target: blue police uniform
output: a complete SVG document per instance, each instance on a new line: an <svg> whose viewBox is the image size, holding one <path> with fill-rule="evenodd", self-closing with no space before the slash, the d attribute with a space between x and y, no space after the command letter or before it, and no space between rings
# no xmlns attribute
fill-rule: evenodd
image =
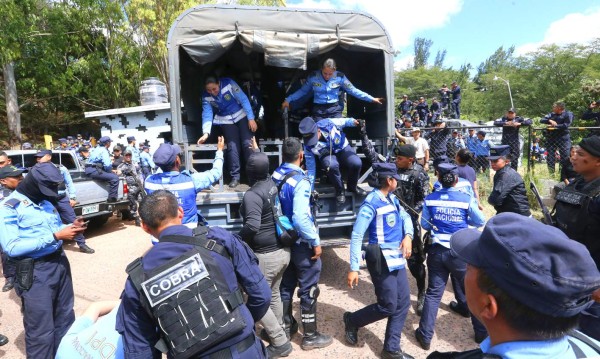
<svg viewBox="0 0 600 359"><path fill-rule="evenodd" d="M362 162L353 150L346 138L345 133L341 130L345 127L355 127L354 118L338 118L324 119L316 122L316 127L313 120L307 117L300 123L300 131L305 137L305 155L309 176L314 178L316 171L316 163L315 158L319 159L323 168L326 169L328 178L330 182L335 188L337 193L343 192L344 188L340 170L340 165L346 167L348 172L347 187L350 192L355 192L362 166ZM325 141L315 140L317 127ZM314 135L310 139L306 139L310 134Z"/></svg>
<svg viewBox="0 0 600 359"><path fill-rule="evenodd" d="M441 115L442 111L442 105L438 102L433 102L431 106L429 108L429 113L430 117L428 118L427 123L429 124L433 123L438 120L438 119Z"/></svg>
<svg viewBox="0 0 600 359"><path fill-rule="evenodd" d="M92 150L85 166L85 174L92 179L101 181L108 182L108 199L116 200L118 196L118 190L119 178L116 174L112 173L112 163L108 149L101 144L103 143L110 142L110 139L102 137L100 143Z"/></svg>
<svg viewBox="0 0 600 359"><path fill-rule="evenodd" d="M71 176L67 168L61 165L57 166L63 177L66 190L59 190L59 198L55 208L58 210L61 220L66 224L70 224L74 222L76 218L76 215L73 208L70 204L70 200L76 200L76 190ZM80 233L73 237L79 247L86 244L84 234Z"/></svg>
<svg viewBox="0 0 600 359"><path fill-rule="evenodd" d="M413 102L407 99L400 102L400 103L398 106L398 110L401 114L403 116L407 114L412 110L413 106Z"/></svg>
<svg viewBox="0 0 600 359"><path fill-rule="evenodd" d="M438 92L440 94L440 98L441 104L443 109L447 108L450 101L450 90L446 87L439 89Z"/></svg>
<svg viewBox="0 0 600 359"><path fill-rule="evenodd" d="M427 123L428 121L429 107L426 101L422 101L424 102L418 102L415 107L419 117L419 121L423 123Z"/></svg>
<svg viewBox="0 0 600 359"><path fill-rule="evenodd" d="M556 121L557 125L553 127L549 127L545 130L547 155L547 164L551 173L554 173L555 169L555 164L556 152L558 149L560 156L560 163L562 165L570 160L570 152L571 142L569 128L573 121L573 113L569 111L564 110L560 115L553 112L548 114L540 120L540 123L548 125L550 120Z"/></svg>
<svg viewBox="0 0 600 359"><path fill-rule="evenodd" d="M430 150L431 158L434 159L440 156L446 155L447 149L447 143L449 139L450 131L448 128L443 127L438 129L433 130L428 134L424 137L430 142Z"/></svg>
<svg viewBox="0 0 600 359"><path fill-rule="evenodd" d="M485 138L482 140L477 137L472 141L474 160L474 168L477 173L481 170L487 170L489 167L489 160L486 158L490 155L490 150L493 145L490 141ZM481 132L486 133L482 131L477 132Z"/></svg>
<svg viewBox="0 0 600 359"><path fill-rule="evenodd" d="M518 169L518 165L520 154L519 127L507 126L506 123L511 121L515 123L519 123L523 126L530 126L532 123L531 119L518 116L516 115L514 119L510 119L505 116L501 118L494 121L494 125L502 128L502 135L501 144L510 146L511 163L510 164L513 169L516 170Z"/></svg>
<svg viewBox="0 0 600 359"><path fill-rule="evenodd" d="M455 186L456 189L467 194L475 199L475 195L473 187L470 182L466 179L461 177L460 176L457 183ZM436 180L433 185L433 191L438 191L442 189L443 189L442 184L438 181L440 180Z"/></svg>
<svg viewBox="0 0 600 359"><path fill-rule="evenodd" d="M152 171L156 166L152 159L152 157L148 152L144 151L143 150L140 154L140 162L142 173L144 178L148 177L152 172Z"/></svg>
<svg viewBox="0 0 600 359"><path fill-rule="evenodd" d="M313 115L316 119L337 118L342 117L343 103L340 99L340 92L343 91L361 100L369 102L373 102L375 98L368 94L356 88L347 78L342 72L335 71L332 77L328 80L324 79L321 70L312 73L300 89L285 99L288 103L302 98L312 91L313 95Z"/></svg>
<svg viewBox="0 0 600 359"><path fill-rule="evenodd" d="M514 341L497 344L492 346L489 336L480 345L482 352L499 356L506 359L522 359L551 358L570 359L583 358L577 354L573 345L574 343L578 349L582 351L586 358L590 358L597 357L600 353L593 349L586 343L578 339L571 337L563 337L559 339L534 341ZM600 342L596 341L590 337L586 339L600 346Z"/></svg>
<svg viewBox="0 0 600 359"><path fill-rule="evenodd" d="M481 227L485 221L483 213L479 210L476 199L454 187L449 187L434 192L425 198L425 205L422 212L421 224L424 229L431 231L431 235L433 244L429 250L427 258L427 264L429 275L424 307L417 332L423 339L427 343L431 342L440 301L444 292L449 275L452 274L458 282L459 286L455 288L458 305L462 308L466 308L466 300L464 290L464 278L466 270L466 263L453 255L450 250L450 238L453 233L468 226ZM472 322L476 336L484 336L486 331L482 324L472 316ZM456 166L448 164L440 164L437 169L441 173L452 173L456 176Z"/></svg>
<svg viewBox="0 0 600 359"><path fill-rule="evenodd" d="M183 208L184 216L182 223L188 225L192 228L196 226L198 222L199 211L196 204L197 193L202 190L208 188L221 177L223 164L223 151L217 151L215 157L212 169L201 173L191 173L187 170L181 171L170 171L154 174L145 179L144 187L148 194L158 190L166 190L175 194L178 200L179 205ZM174 145L166 144L161 144L154 154L154 160L160 167L167 163L174 163L179 147ZM173 148L176 152L168 152Z"/></svg>
<svg viewBox="0 0 600 359"><path fill-rule="evenodd" d="M405 267L406 263L399 246L406 235L413 236L413 227L411 219L407 212L403 209L397 197L393 193L386 196L379 190L375 189L366 198L359 211L352 233L350 251L350 271L358 271L361 255L361 248L364 235L368 231L369 238L368 245L380 250L373 251L378 258L372 258L372 251L368 250L366 258L367 265L374 286L377 302L347 315L345 319L352 325L356 327L362 327L388 317L383 348L389 352L400 352L400 337L410 305L410 291ZM374 164L374 167L391 166L391 172L398 178L394 164ZM375 263L378 261L382 262L379 269Z"/></svg>
<svg viewBox="0 0 600 359"><path fill-rule="evenodd" d="M240 358L266 358L266 353L261 341L255 337L253 323L261 319L268 310L271 296L271 291L260 270L257 259L249 248L240 240L222 228L213 227L208 230L207 239L215 241L224 247L231 256L231 260L217 253L211 252L211 256L215 259L230 289L233 293L240 285L248 296L246 303L240 307L243 318L248 325L238 334L203 352L199 358L211 358L211 354L226 350L225 355L221 352L219 357ZM139 293L129 278L126 283L117 317L116 330L122 335L125 358L160 358L160 353L153 347L160 338L155 323L142 306ZM193 249L193 245L169 242L159 242L144 255L142 262L144 272L149 272L173 259L181 256ZM160 233L159 239L170 235L193 236L191 229L181 225L175 225L166 228ZM247 338L253 340L250 345L245 345L240 348L239 343L244 343Z"/></svg>
<svg viewBox="0 0 600 359"><path fill-rule="evenodd" d="M253 134L248 127L248 121L255 119L249 99L236 82L229 78L220 78L219 81L220 90L217 96L210 95L207 91L203 91L202 96L202 128L203 134L210 134L213 125L218 125L222 130L227 146L226 152L229 171L232 178L239 181L240 177L240 151L242 151L245 163L252 152L251 146Z"/></svg>
<svg viewBox="0 0 600 359"><path fill-rule="evenodd" d="M28 358L53 358L61 340L75 319L73 308L74 302L74 295L69 261L63 252L61 240L56 240L53 234L64 227L54 206L48 201L44 200L37 204L16 190L0 204L0 244L11 260L34 259L33 270L33 283L29 289L24 289L17 283L15 287L17 294L23 302L23 322L25 330L26 353Z"/></svg>
<svg viewBox="0 0 600 359"><path fill-rule="evenodd" d="M450 90L452 97L452 104L453 112L455 113L455 117L456 119L460 119L460 112L461 94L461 90L460 86L457 85L457 86L453 88Z"/></svg>

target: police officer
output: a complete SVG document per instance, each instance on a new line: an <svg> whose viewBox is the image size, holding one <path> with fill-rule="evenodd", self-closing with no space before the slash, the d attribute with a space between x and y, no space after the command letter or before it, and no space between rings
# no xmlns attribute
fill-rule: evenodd
<svg viewBox="0 0 600 359"><path fill-rule="evenodd" d="M122 335L125 358L160 358L160 353L155 345L169 351L169 357L179 354L185 357L218 358L266 358L265 348L254 332L254 322L259 320L268 310L271 295L270 290L258 266L258 260L247 246L232 234L221 228L200 226L196 232L182 224L184 210L179 206L177 197L169 191L159 190L145 197L139 207L143 230L161 240L141 257L128 266L129 277L126 283L117 317L116 329ZM178 321L193 324L189 326L164 325ZM185 297L194 299L181 305ZM245 304L243 299L242 290L248 297Z"/></svg>
<svg viewBox="0 0 600 359"><path fill-rule="evenodd" d="M479 130L477 133L477 138L473 140L472 147L473 145L474 163L474 168L476 172L485 172L489 167L489 162L488 157L490 154L490 150L493 145L493 143L485 138L487 133L483 130Z"/></svg>
<svg viewBox="0 0 600 359"><path fill-rule="evenodd" d="M136 140L135 136L129 136L127 137L128 145L125 149L125 151L128 151L132 153L132 161L135 165L139 165L140 161L140 150L136 145Z"/></svg>
<svg viewBox="0 0 600 359"><path fill-rule="evenodd" d="M600 128L600 112L594 112L594 109L598 109L600 106L600 100L596 100L598 101L592 101L589 106L587 110L583 113L581 118L584 120L595 120L596 122L595 126ZM591 135L600 135L600 129L596 129L591 131Z"/></svg>
<svg viewBox="0 0 600 359"><path fill-rule="evenodd" d="M112 167L115 171L118 167L123 161L123 157L122 150L121 146L117 145L116 144L113 148L112 157Z"/></svg>
<svg viewBox="0 0 600 359"><path fill-rule="evenodd" d="M299 285L298 294L300 305L303 328L303 336L301 348L307 350L329 346L333 341L332 337L317 332L317 299L320 293L318 285L322 265L320 257L322 252L319 235L315 225L315 220L310 210L311 182L300 166L304 155L300 141L293 137L284 139L282 147L282 155L284 163L275 170L271 177L277 186L284 180L279 193L282 211L290 220L299 234L300 238L291 248L291 257L289 265L283 275L280 288L285 329L289 337L298 331L298 325L292 314L292 299L297 285Z"/></svg>
<svg viewBox="0 0 600 359"><path fill-rule="evenodd" d="M399 104L398 106L398 110L401 114L401 116L409 115L409 119L410 117L410 112L412 111L413 107L413 102L409 100L407 95L403 95L402 100Z"/></svg>
<svg viewBox="0 0 600 359"><path fill-rule="evenodd" d="M531 216L529 204L523 179L512 167L508 166L510 160L512 160L511 156L512 151L510 145L503 145L492 147L488 159L490 160L492 169L496 172L493 179L493 189L488 198L488 203L496 208L497 214L505 212L513 212L527 217Z"/></svg>
<svg viewBox="0 0 600 359"><path fill-rule="evenodd" d="M55 146L55 150L68 150L68 146L67 139L65 138L59 138L58 143L59 141L59 145L56 148Z"/></svg>
<svg viewBox="0 0 600 359"><path fill-rule="evenodd" d="M76 154L81 166L81 167L85 168L85 166L89 157L89 149L83 146L81 146L78 150Z"/></svg>
<svg viewBox="0 0 600 359"><path fill-rule="evenodd" d="M501 144L510 146L511 167L515 170L517 170L520 156L520 149L519 130L521 126L529 126L532 124L532 120L528 118L524 118L516 115L516 110L510 107L507 111L505 116L494 121L494 125L502 128L502 137Z"/></svg>
<svg viewBox="0 0 600 359"><path fill-rule="evenodd" d="M323 169L325 169L329 181L333 186L336 192L336 201L340 204L345 203L345 194L343 182L341 175L340 166L346 167L348 175L347 184L347 188L348 192L353 192L360 196L365 196L367 193L361 188L357 186L358 180L362 166L362 162L351 147L342 129L345 127L353 127L359 125L359 121L352 118L341 118L323 119L316 122L310 117L306 117L301 122L299 126L299 130L303 137L307 161L307 168L310 176L316 172L314 158L318 158Z"/></svg>
<svg viewBox="0 0 600 359"><path fill-rule="evenodd" d="M423 123L428 123L429 113L429 107L424 97L420 97L417 104L416 103L415 109L417 112L419 117L419 121Z"/></svg>
<svg viewBox="0 0 600 359"><path fill-rule="evenodd" d="M160 173L154 174L145 179L144 185L145 191L149 194L157 190L163 189L175 193L184 212L183 224L193 228L197 226L199 213L196 203L196 197L198 192L209 187L220 178L222 174L224 141L223 137L218 137L217 149L212 169L201 173L191 173L187 170L181 170L182 164L180 154L181 150L179 146L163 143L159 147L155 152L153 156L154 163L163 171Z"/></svg>
<svg viewBox="0 0 600 359"><path fill-rule="evenodd" d="M142 175L138 167L132 162L132 154L129 150L125 150L123 161L117 168L117 171L124 175L128 188L127 196L129 203L129 210L130 218L134 219L136 227L141 225L139 217L137 212L138 208L138 199L143 189L143 184L141 180Z"/></svg>
<svg viewBox="0 0 600 359"><path fill-rule="evenodd" d="M33 149L33 147L31 143L29 142L24 142L21 147L21 149L25 150L29 150Z"/></svg>
<svg viewBox="0 0 600 359"><path fill-rule="evenodd" d="M196 143L201 144L205 142L210 134L213 124L219 126L227 143L227 163L231 180L228 187L233 188L239 186L241 165L240 162L240 150L243 154L245 164L252 152L251 145L253 134L257 130L257 126L250 102L247 96L235 81L229 78L217 78L210 76L205 79L205 90L202 94L202 128L203 134Z"/></svg>
<svg viewBox="0 0 600 359"><path fill-rule="evenodd" d="M375 188L367 197L360 208L352 233L350 251L350 270L347 276L347 284L352 289L357 285L362 243L364 235L368 230L369 240L365 257L375 290L377 302L354 312L345 312L343 318L345 326L346 340L349 344L356 345L358 341L358 329L374 322L388 318L381 358L414 358L402 352L400 345L400 336L410 305L410 291L405 269L406 259L411 257L413 231L412 222L398 199L393 193L400 178L393 163L373 163L373 176L369 184Z"/></svg>
<svg viewBox="0 0 600 359"><path fill-rule="evenodd" d="M574 170L580 175L556 195L555 209L553 215L555 225L559 228L570 238L585 245L589 251L597 267L600 268L600 241L598 241L598 233L600 233L600 137L596 135L583 139L579 144L571 160ZM600 341L600 304L596 303L584 312L580 320L581 330L588 335Z"/></svg>
<svg viewBox="0 0 600 359"><path fill-rule="evenodd" d="M511 213L503 213L491 218L482 232L470 229L462 230L453 235L450 242L452 253L468 263L465 280L467 302L472 313L481 320L489 332L489 337L482 342L480 348L466 352L434 353L429 357L456 358L597 358L600 354L600 343L574 330L581 312L592 304L592 293L600 287L600 275L585 246L573 242L557 229L526 217Z"/></svg>
<svg viewBox="0 0 600 359"><path fill-rule="evenodd" d="M16 188L23 178L23 174L24 170L16 168L15 166L10 165L8 166L0 167L0 201L9 196ZM16 271L16 267L14 262L9 261L7 256L0 245L0 250L2 261L3 274L5 278L5 283L2 288L2 292L9 292L14 286L14 279Z"/></svg>
<svg viewBox="0 0 600 359"><path fill-rule="evenodd" d="M71 176L67 168L61 165L53 164L59 169L62 176L64 186L59 187L59 195L58 200L55 206L58 211L62 221L66 224L70 224L74 222L76 218L76 215L73 207L77 204L76 195L76 190ZM96 251L87 245L83 233L79 233L74 239L78 246L80 251L87 254L92 254ZM52 158L52 150L40 150L35 155L37 162L42 163L51 162Z"/></svg>
<svg viewBox="0 0 600 359"><path fill-rule="evenodd" d="M442 112L442 105L438 102L437 98L433 98L431 106L429 108L429 112L428 117L427 124L431 124L435 122L441 116Z"/></svg>
<svg viewBox="0 0 600 359"><path fill-rule="evenodd" d="M461 89L460 87L455 80L451 84L451 88L450 92L452 96L452 109L454 116L455 119L460 119L460 117Z"/></svg>
<svg viewBox="0 0 600 359"><path fill-rule="evenodd" d="M402 205L408 213L411 219L414 230L412 255L408 259L408 266L411 273L416 280L418 291L418 296L416 314L421 315L423 308L425 295L426 285L425 253L421 235L421 228L419 222L419 216L423 206L423 202L429 191L429 178L423 167L415 161L416 149L413 145L404 145L394 149L395 161L399 178L397 189L393 192L401 201Z"/></svg>
<svg viewBox="0 0 600 359"><path fill-rule="evenodd" d="M18 270L15 282L16 293L21 298L23 305L23 321L25 332L26 354L28 358L53 358L61 339L74 321L74 314L73 310L74 296L69 262L62 249L62 240L70 240L85 230L83 219L79 218L71 225L63 225L54 205L58 198L58 188L63 180L59 170L52 163L41 163L35 165L17 187L0 205L0 244L11 260L16 261Z"/></svg>
<svg viewBox="0 0 600 359"><path fill-rule="evenodd" d="M85 175L95 180L107 182L109 187L108 192L108 202L117 202L119 179L117 175L113 173L112 164L108 148L110 147L112 141L109 136L104 136L99 139L96 147L92 150L85 167Z"/></svg>
<svg viewBox="0 0 600 359"><path fill-rule="evenodd" d="M443 84L441 88L437 91L440 95L442 110L446 110L447 109L450 102L450 91L447 86L447 84Z"/></svg>
<svg viewBox="0 0 600 359"><path fill-rule="evenodd" d="M142 147L142 151L140 154L140 162L142 173L144 179L150 175L151 175L154 170L155 170L156 166L152 159L152 157L149 152L149 146L145 145Z"/></svg>
<svg viewBox="0 0 600 359"><path fill-rule="evenodd" d="M552 110L553 111L540 120L540 123L548 125L546 131L546 148L548 153L547 158L547 163L550 173L555 173L555 162L556 152L558 149L560 156L560 161L561 165L567 161L569 161L569 155L571 144L570 133L568 129L573 121L573 113L569 111L565 110L565 104L562 102L556 102L553 106Z"/></svg>
<svg viewBox="0 0 600 359"><path fill-rule="evenodd" d="M447 150L447 144L450 134L450 130L446 127L446 123L441 120L438 120L433 123L434 128L429 134L425 135L425 139L429 140L430 144L430 150L431 158L434 159L438 157L444 155L445 157Z"/></svg>
<svg viewBox="0 0 600 359"><path fill-rule="evenodd" d="M320 71L316 71L309 76L306 81L300 89L287 97L282 104L282 110L290 107L290 102L300 99L312 91L313 95L313 116L316 120L342 117L343 101L340 97L340 92L343 91L358 99L372 103L382 104L383 98L376 98L356 88L343 73L336 70L337 66L335 60L328 58L324 62Z"/></svg>
<svg viewBox="0 0 600 359"><path fill-rule="evenodd" d="M451 302L450 306L453 311L460 313L467 307L464 290L464 277L466 269L466 263L453 255L450 250L450 238L453 233L470 225L476 227L482 226L485 221L484 214L479 210L476 198L460 191L455 187L458 180L458 171L456 165L447 163L442 163L437 166L438 178L442 185L442 189L434 192L426 197L421 219L421 227L431 232L432 244L427 254L427 264L429 277L423 312L418 327L415 332L416 339L424 350L429 350L439 306L449 275L454 275L459 285L455 289L458 302ZM479 321L472 317L472 321L475 332L475 341L479 343L487 336L486 330Z"/></svg>

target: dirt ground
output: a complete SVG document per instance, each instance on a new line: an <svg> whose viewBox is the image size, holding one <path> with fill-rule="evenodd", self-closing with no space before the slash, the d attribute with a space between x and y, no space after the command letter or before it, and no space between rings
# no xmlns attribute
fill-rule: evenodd
<svg viewBox="0 0 600 359"><path fill-rule="evenodd" d="M361 270L358 288L352 290L348 289L345 278L349 265L349 245L325 247L323 254L323 269L320 282L321 294L318 307L319 331L334 336L334 342L328 348L306 352L300 349L301 336L298 334L293 337L293 351L289 358L378 358L382 348L385 329L385 320L375 323L359 330L359 343L357 347L348 346L344 340L344 327L342 319L344 311L354 311L375 301L374 291L367 270ZM93 301L118 299L122 290L126 279L125 268L128 263L145 252L150 246L149 236L131 222L125 222L113 217L104 227L94 230L90 229L86 234L90 246L97 251L92 255L80 253L76 245L65 245L67 255L71 264L75 296L75 312L77 316ZM476 348L470 321L450 311L448 305L454 296L448 286L440 307L436 327L436 334L433 339L430 352L434 350L447 351ZM10 343L0 348L0 357L8 359L25 357L24 333L20 308L20 300L12 290L8 293L0 293L0 333L7 335ZM401 346L404 351L418 358L425 358L429 352L421 349L413 335L418 325L419 319L414 310L416 303L416 283L409 273L409 280L411 287L411 306L402 335ZM299 319L298 301L294 306L295 317Z"/></svg>

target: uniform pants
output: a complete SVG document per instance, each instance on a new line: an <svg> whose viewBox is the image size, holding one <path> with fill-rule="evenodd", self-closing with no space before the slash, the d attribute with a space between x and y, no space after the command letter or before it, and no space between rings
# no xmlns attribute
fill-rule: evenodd
<svg viewBox="0 0 600 359"><path fill-rule="evenodd" d="M55 207L59 213L61 220L64 224L71 224L75 221L76 217L73 207L71 207L68 196L66 195L59 199ZM86 244L85 238L81 232L74 237L74 239L79 246Z"/></svg>
<svg viewBox="0 0 600 359"><path fill-rule="evenodd" d="M437 244L433 244L427 255L427 262L429 277L424 306L418 329L423 336L426 342L431 342L434 332L435 323L440 302L442 297L450 274L454 275L459 284L459 288L455 289L455 294L459 306L466 306L466 299L464 289L464 278L466 271L466 262L452 255L450 249ZM486 330L482 323L477 320L474 316L471 316L472 325L476 334L485 334Z"/></svg>
<svg viewBox="0 0 600 359"><path fill-rule="evenodd" d="M342 191L344 189L340 169L340 165L346 167L348 176L347 181L347 189L350 191L355 191L362 166L362 163L360 159L353 150L351 146L347 146L339 152L330 156L328 155L321 158L322 167L327 171L328 180L338 192Z"/></svg>
<svg viewBox="0 0 600 359"><path fill-rule="evenodd" d="M452 108L453 112L455 115L455 119L460 119L460 107L461 99L455 99L453 100L452 101Z"/></svg>
<svg viewBox="0 0 600 359"><path fill-rule="evenodd" d="M297 286L299 287L298 292L298 296L300 299L300 304L303 311L308 312L313 308L313 303L315 299L311 295L311 289L317 287L319 281L322 265L321 259L313 260L310 258L314 255L313 248L303 241L301 243L292 245L290 262L283 275L280 290L282 302L287 301L292 302L292 296Z"/></svg>
<svg viewBox="0 0 600 359"><path fill-rule="evenodd" d="M46 358L54 358L60 342L74 321L75 317L73 308L74 302L74 295L69 261L60 248L61 254L50 255L48 259L42 259L35 262L34 267L34 279L33 284L29 290L22 290L16 286L16 293L21 297L23 308L23 321L25 332L26 352L27 358L41 359Z"/></svg>
<svg viewBox="0 0 600 359"><path fill-rule="evenodd" d="M426 269L424 264L426 256L424 252L424 246L422 242L421 229L418 218L418 216L411 215L414 231L412 255L407 261L407 264L412 275L416 281L419 293L420 293L426 289Z"/></svg>
<svg viewBox="0 0 600 359"><path fill-rule="evenodd" d="M570 136L564 136L562 137L548 138L546 147L548 155L547 156L547 163L550 173L555 173L556 151L559 150L560 160L560 164L563 165L569 160L571 143Z"/></svg>
<svg viewBox="0 0 600 359"><path fill-rule="evenodd" d="M589 336L595 339L600 341L600 303L594 303L591 307L587 309L581 314L579 323L580 331Z"/></svg>
<svg viewBox="0 0 600 359"><path fill-rule="evenodd" d="M404 268L390 272L385 264L381 274L369 269L378 302L367 306L355 312L350 315L350 322L358 327L362 327L385 318L387 318L387 322L385 334L384 345L385 350L391 352L399 351L401 334L410 305L410 291L406 271Z"/></svg>
<svg viewBox="0 0 600 359"><path fill-rule="evenodd" d="M244 163L247 163L247 160L253 151L251 148L253 134L248 127L248 119L246 117L233 124L228 124L220 125L222 131L228 148L225 151L225 155L231 179L240 180L240 170L241 166L240 159L240 152L242 152L244 157Z"/></svg>
<svg viewBox="0 0 600 359"><path fill-rule="evenodd" d="M143 180L151 174L151 168L148 166L141 166L142 174Z"/></svg>
<svg viewBox="0 0 600 359"><path fill-rule="evenodd" d="M115 174L111 172L106 172L103 170L91 166L85 168L85 172L87 176L95 180L106 182L108 182L108 198L118 198L118 193L119 177Z"/></svg>
<svg viewBox="0 0 600 359"><path fill-rule="evenodd" d="M140 187L134 186L128 186L129 191L127 196L129 203L129 209L131 217L131 218L136 219L138 218L138 197L141 191Z"/></svg>
<svg viewBox="0 0 600 359"><path fill-rule="evenodd" d="M10 261L8 256L0 247L0 254L2 262L2 266L3 274L7 281L8 280L14 280L14 279L16 272L16 264L12 261Z"/></svg>
<svg viewBox="0 0 600 359"><path fill-rule="evenodd" d="M322 119L333 118L342 118L343 106L339 102L331 104L314 104L312 112L314 121L316 122Z"/></svg>
<svg viewBox="0 0 600 359"><path fill-rule="evenodd" d="M501 143L503 144L501 145L509 145L510 147L510 154L511 160L510 165L516 172L518 168L518 164L520 155L519 140L518 136L515 138L503 138Z"/></svg>
<svg viewBox="0 0 600 359"><path fill-rule="evenodd" d="M285 344L288 340L283 329L284 324L283 319L283 308L280 293L280 287L283 275L290 262L290 248L282 248L268 253L255 253L259 261L259 267L271 289L272 293L270 308L260 320L261 323L271 339L271 344L278 346Z"/></svg>

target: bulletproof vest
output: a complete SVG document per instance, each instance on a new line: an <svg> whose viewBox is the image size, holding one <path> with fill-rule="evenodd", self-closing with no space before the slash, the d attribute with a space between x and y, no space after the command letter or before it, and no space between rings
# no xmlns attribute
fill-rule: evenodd
<svg viewBox="0 0 600 359"><path fill-rule="evenodd" d="M415 183L419 175L419 171L415 168L411 167L412 168L399 170L398 174L401 178L399 182L396 190L394 193L405 203L409 206L414 209L415 203ZM408 213L412 215L412 212L408 209L406 209Z"/></svg>
<svg viewBox="0 0 600 359"><path fill-rule="evenodd" d="M600 217L589 214L588 207L591 200L600 194L600 177L580 187L578 186L583 182L583 178L578 178L573 182L557 194L553 215L556 225L570 238L575 240L585 245L596 261L600 251L600 241L598 241L598 233L600 233Z"/></svg>
<svg viewBox="0 0 600 359"><path fill-rule="evenodd" d="M182 236L166 236L161 238L161 242L172 242L193 245L193 249L146 273L143 269L141 257L128 265L127 272L140 296L140 302L160 330L161 338L155 347L163 352L168 351L173 358L191 358L237 335L248 325L242 316L240 306L244 304L242 293L239 288L231 293L221 268L212 256L211 251L231 259L227 249L216 242L206 238L207 228L200 226L194 237Z"/></svg>

